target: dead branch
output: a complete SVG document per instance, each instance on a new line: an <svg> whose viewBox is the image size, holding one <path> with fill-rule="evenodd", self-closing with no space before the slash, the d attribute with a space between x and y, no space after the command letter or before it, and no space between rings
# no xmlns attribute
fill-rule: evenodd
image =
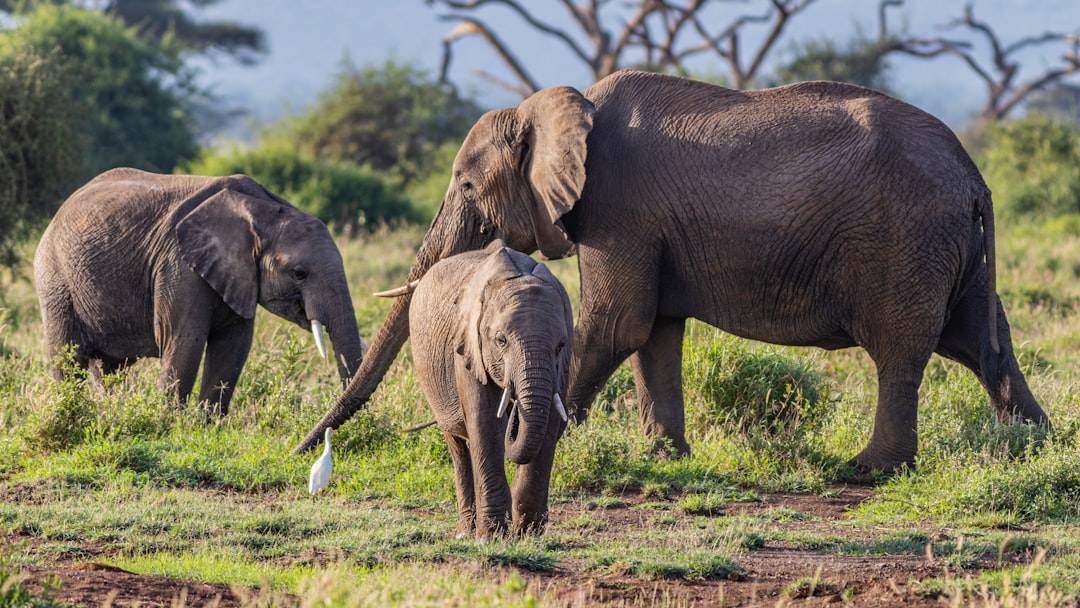
<svg viewBox="0 0 1080 608"><path fill-rule="evenodd" d="M975 46L972 42L941 37L925 38L910 37L898 40L890 49L910 55L929 58L944 55L952 55L960 58L987 86L987 99L979 115L985 120L1000 120L1022 103L1029 95L1080 70L1080 49L1076 35L1069 33L1045 33L1041 35L1025 37L1006 45L988 23L975 19L973 8L970 4L965 7L963 16L944 25L943 29L965 28L984 40L990 46L990 58L980 60L975 53ZM1023 49L1062 42L1070 46L1060 58L1062 63L1020 83L1016 82L1021 66L1016 54ZM882 29L884 33L884 20L882 16Z"/></svg>
<svg viewBox="0 0 1080 608"><path fill-rule="evenodd" d="M455 11L442 18L457 21L458 25L444 40L442 79L446 79L452 56L452 44L468 35L480 35L519 81L516 85L500 81L489 74L483 75L504 88L527 95L539 87L527 74L522 63L491 29L472 17L475 12L486 7L501 6L514 12L526 26L555 40L587 67L597 81L632 62L629 58L641 53L645 69L687 73L686 60L710 51L723 60L730 70L732 83L739 88L749 85L793 17L817 0L768 0L768 6L762 13L737 16L716 34L711 32L702 13L710 0L634 0L626 3L621 10L601 13L612 0L556 0L570 16L570 25L564 28L542 21L519 0L427 0L428 5L440 5ZM768 30L760 43L748 53L752 60L746 65L742 63L740 30L752 24L768 24ZM609 22L620 22L612 28Z"/></svg>

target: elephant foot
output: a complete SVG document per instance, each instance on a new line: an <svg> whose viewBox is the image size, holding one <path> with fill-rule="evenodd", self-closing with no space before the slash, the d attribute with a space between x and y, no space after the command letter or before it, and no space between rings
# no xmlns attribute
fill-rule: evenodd
<svg viewBox="0 0 1080 608"><path fill-rule="evenodd" d="M475 530L476 541L484 542L507 537L509 533L509 513L507 516L502 518L487 518L483 521L478 521Z"/></svg>
<svg viewBox="0 0 1080 608"><path fill-rule="evenodd" d="M871 451L867 448L843 465L837 472L838 480L847 482L873 485L886 480L893 475L906 471L914 472L916 468L914 456L903 458L895 458L883 457Z"/></svg>
<svg viewBox="0 0 1080 608"><path fill-rule="evenodd" d="M514 522L514 533L516 537L537 536L542 535L545 531L549 513L545 512L541 514L523 517L518 521Z"/></svg>
<svg viewBox="0 0 1080 608"><path fill-rule="evenodd" d="M684 438L658 437L653 441L652 451L657 457L663 460L677 460L691 455L691 448Z"/></svg>

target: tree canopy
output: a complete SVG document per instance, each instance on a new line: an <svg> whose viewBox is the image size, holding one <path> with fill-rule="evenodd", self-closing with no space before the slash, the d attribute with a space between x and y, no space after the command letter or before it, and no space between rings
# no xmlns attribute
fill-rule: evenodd
<svg viewBox="0 0 1080 608"><path fill-rule="evenodd" d="M11 254L11 242L26 232L38 218L48 216L74 188L104 170L123 165L166 173L197 152L194 124L189 112L189 101L198 95L190 74L183 66L178 45L147 40L112 16L75 7L42 3L17 16L12 29L0 30L0 140L0 220L0 254Z"/></svg>
<svg viewBox="0 0 1080 608"><path fill-rule="evenodd" d="M140 35L152 42L172 39L186 48L199 52L217 52L232 56L242 63L249 64L256 62L266 50L265 37L259 29L227 21L204 22L194 20L189 14L190 8L199 9L217 4L223 0L188 0L182 3L178 0L111 0L94 4L137 30ZM0 10L10 12L21 7L25 9L41 3L53 4L70 2L70 0L0 0Z"/></svg>
<svg viewBox="0 0 1080 608"><path fill-rule="evenodd" d="M438 83L424 71L389 60L381 67L370 66L359 69L346 62L337 78L335 86L323 94L301 115L282 124L282 136L317 158L366 165L376 170L394 173L404 185L431 172L439 146L448 142L459 144L481 113L477 103L458 94L454 88Z"/></svg>

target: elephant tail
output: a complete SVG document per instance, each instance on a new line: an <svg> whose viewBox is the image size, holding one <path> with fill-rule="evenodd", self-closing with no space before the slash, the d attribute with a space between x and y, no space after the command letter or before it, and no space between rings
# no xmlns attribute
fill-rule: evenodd
<svg viewBox="0 0 1080 608"><path fill-rule="evenodd" d="M1000 354L1000 347L997 329L997 308L995 237L993 206L988 194L981 198L979 209L983 227L983 234L987 280L988 324L990 343L995 354Z"/></svg>

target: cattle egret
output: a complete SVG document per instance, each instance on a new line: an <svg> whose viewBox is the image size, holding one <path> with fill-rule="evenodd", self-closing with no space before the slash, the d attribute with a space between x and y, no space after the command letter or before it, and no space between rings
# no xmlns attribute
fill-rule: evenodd
<svg viewBox="0 0 1080 608"><path fill-rule="evenodd" d="M308 489L310 494L314 494L325 487L328 484L332 469L331 448L331 437L333 429L328 427L325 432L323 453L313 465L310 472Z"/></svg>

